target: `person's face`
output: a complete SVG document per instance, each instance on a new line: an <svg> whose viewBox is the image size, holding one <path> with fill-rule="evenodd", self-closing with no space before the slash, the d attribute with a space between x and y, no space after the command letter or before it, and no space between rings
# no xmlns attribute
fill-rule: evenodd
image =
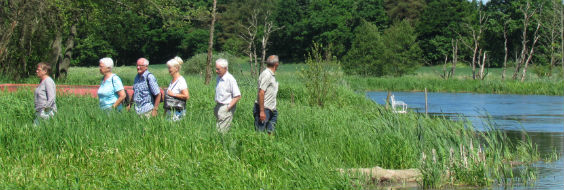
<svg viewBox="0 0 564 190"><path fill-rule="evenodd" d="M103 75L108 72L109 72L109 67L107 67L103 64L100 62L99 65L99 70L102 75Z"/></svg>
<svg viewBox="0 0 564 190"><path fill-rule="evenodd" d="M168 69L169 73L171 76L178 72L178 71L177 67L173 66L168 66Z"/></svg>
<svg viewBox="0 0 564 190"><path fill-rule="evenodd" d="M147 70L147 66L143 64L144 63L140 60L138 60L137 63L137 70L138 74L142 74Z"/></svg>
<svg viewBox="0 0 564 190"><path fill-rule="evenodd" d="M216 64L216 68L215 71L218 76L221 77L226 73L227 69L220 66L221 65Z"/></svg>
<svg viewBox="0 0 564 190"><path fill-rule="evenodd" d="M41 66L37 66L36 73L37 77L40 78L44 76L45 74L46 76L46 71L41 68Z"/></svg>

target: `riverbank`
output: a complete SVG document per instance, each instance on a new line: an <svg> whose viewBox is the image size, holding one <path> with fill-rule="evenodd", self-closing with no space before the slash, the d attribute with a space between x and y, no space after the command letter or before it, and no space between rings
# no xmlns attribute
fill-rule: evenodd
<svg viewBox="0 0 564 190"><path fill-rule="evenodd" d="M276 135L272 137L254 131L251 112L256 92L256 80L247 73L238 70L236 66L230 67L242 91L242 99L238 105L231 131L225 137L216 133L213 106L214 85L204 85L202 75L186 75L191 97L187 104L187 116L179 122L171 123L162 118L162 108L159 117L147 120L141 118L130 112L105 114L99 111L97 99L85 97L65 96L57 97L58 112L56 117L37 127L33 126L33 95L29 90L15 93L0 92L0 104L4 105L0 112L0 163L3 168L0 172L0 187L7 188L25 187L30 188L180 188L203 189L215 188L238 189L351 189L367 183L352 175L342 175L337 168L371 168L377 166L387 169L420 169L422 176L420 185L427 187L439 187L445 185L489 186L495 183L503 183L506 177L517 175L508 161L518 161L527 164L539 159L538 154L530 142L511 142L503 132L493 130L485 133L477 132L466 122L455 122L447 119L428 117L416 113L394 114L346 86L335 89L337 96L327 102L323 108L309 105L305 88L297 76L296 69L283 66L276 76L280 84L278 100L279 119ZM57 84L98 85L101 76L96 67L86 68L71 68L68 79ZM170 78L164 65L152 65L148 68L158 78L160 87L167 86ZM119 67L114 70L123 80L126 85L131 85L136 72L134 67ZM523 172L523 179L530 179L529 172ZM528 166L516 170L528 171Z"/></svg>
<svg viewBox="0 0 564 190"><path fill-rule="evenodd" d="M441 78L439 74L442 72L442 67L435 66L433 67L422 67L415 74L398 77L377 77L355 76L347 76L346 80L354 90L365 91L424 91L426 87L429 92L464 92L481 93L504 94L527 94L550 95L556 95L560 96L564 95L564 80L560 77L554 76L550 78L539 78L534 73L530 72L524 83L517 80L501 80L501 74L502 70L498 68L491 69L485 80L472 80L471 75L471 68L464 67L457 70L455 77L447 80ZM507 76L511 77L511 69L508 69Z"/></svg>

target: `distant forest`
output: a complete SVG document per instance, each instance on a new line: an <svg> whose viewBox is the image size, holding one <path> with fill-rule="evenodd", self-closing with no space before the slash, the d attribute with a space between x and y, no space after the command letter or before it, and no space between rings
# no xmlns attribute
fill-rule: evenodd
<svg viewBox="0 0 564 190"><path fill-rule="evenodd" d="M477 69L474 77L480 77L479 68L490 67L508 67L508 78L532 65L546 69L549 75L562 64L563 25L564 17L562 0L491 0L485 4L480 1L456 0L217 0L217 11L213 41L213 52L223 52L242 57L261 57L261 53L278 54L284 62L302 62L315 43L323 44L325 56L339 60L348 73L380 76L387 67L411 67L421 65L448 65L465 64ZM207 53L213 2L206 0L11 0L0 2L0 72L15 79L32 75L36 62L47 61L60 67L77 66L96 66L101 57L111 56L118 65L133 65L137 58L146 57L153 63L162 63L177 55L185 59L200 53Z"/></svg>

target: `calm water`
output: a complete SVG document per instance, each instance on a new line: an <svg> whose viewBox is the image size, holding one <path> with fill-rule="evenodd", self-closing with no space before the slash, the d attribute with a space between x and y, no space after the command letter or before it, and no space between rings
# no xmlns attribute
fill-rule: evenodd
<svg viewBox="0 0 564 190"><path fill-rule="evenodd" d="M539 172L537 180L533 186L523 186L517 185L511 188L520 189L527 189L531 188L542 189L564 189L564 155L564 96L520 95L483 94L463 93L428 93L428 107L429 114L436 115L441 115L455 120L463 118L471 121L478 130L482 130L485 123L488 119L502 129L507 130L510 137L516 140L523 139L520 133L521 129L527 131L532 141L538 145L539 152L543 155L552 153L555 149L559 156L557 161L550 163L545 163L541 162L534 164ZM396 100L401 100L408 104L408 110L415 112L425 113L425 101L423 92L394 92ZM368 92L366 96L380 104L385 104L385 100L387 96L387 92Z"/></svg>

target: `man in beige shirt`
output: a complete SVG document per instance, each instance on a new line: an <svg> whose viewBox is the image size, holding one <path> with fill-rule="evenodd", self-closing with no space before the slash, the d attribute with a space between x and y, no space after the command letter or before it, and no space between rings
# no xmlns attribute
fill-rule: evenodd
<svg viewBox="0 0 564 190"><path fill-rule="evenodd" d="M260 132L266 131L270 135L274 132L278 114L276 106L277 102L276 100L278 89L278 83L275 77L275 73L279 65L279 59L277 55L272 55L268 57L266 63L267 67L260 75L258 81L258 94L253 111L253 113L255 120L255 129Z"/></svg>
<svg viewBox="0 0 564 190"><path fill-rule="evenodd" d="M221 133L227 133L230 127L236 107L236 103L241 99L241 93L235 79L228 71L228 63L226 59L217 59L216 62L216 72L218 76L217 79L215 91L215 99L216 105L214 109L214 113L217 119L216 126L217 130Z"/></svg>

